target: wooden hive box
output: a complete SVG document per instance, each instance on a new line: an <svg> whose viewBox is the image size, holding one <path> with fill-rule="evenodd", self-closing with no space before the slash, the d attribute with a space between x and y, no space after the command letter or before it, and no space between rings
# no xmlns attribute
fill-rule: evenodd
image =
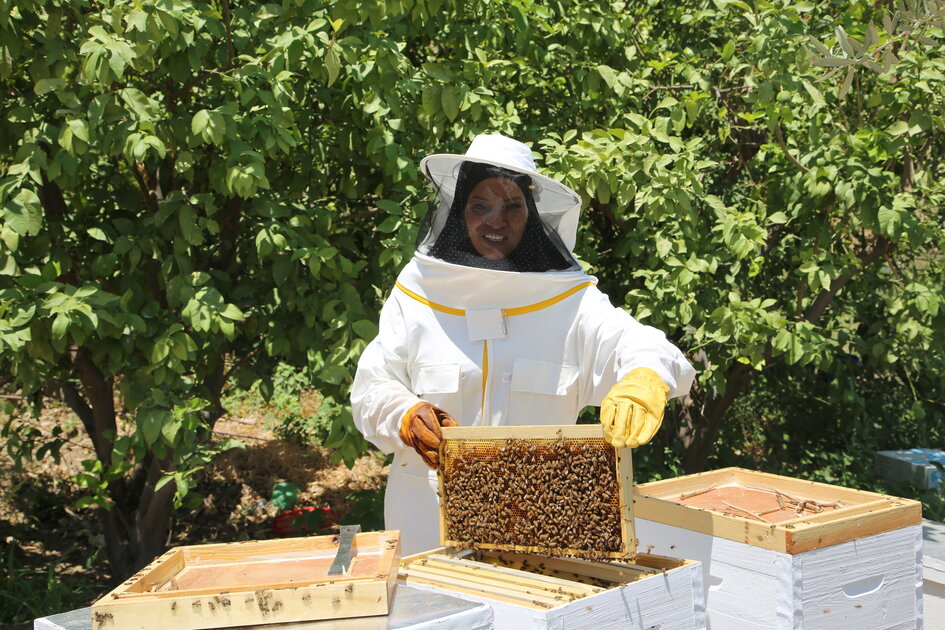
<svg viewBox="0 0 945 630"><path fill-rule="evenodd" d="M489 604L495 616L494 627L499 630L585 629L603 630L623 628L673 630L699 630L705 628L704 598L701 566L696 562L654 556L640 556L640 562L635 564L592 561L574 558L550 558L512 552L485 550L459 552L443 548L403 558L398 579L414 587L446 592L470 600Z"/></svg>
<svg viewBox="0 0 945 630"><path fill-rule="evenodd" d="M921 505L915 501L736 468L726 469L638 485L633 499L640 553L673 554L702 562L708 624L714 630L783 630L791 629L868 630L914 629L922 625Z"/></svg>
<svg viewBox="0 0 945 630"><path fill-rule="evenodd" d="M592 558L631 559L636 551L633 518L631 449L613 449L603 437L601 425L466 427L444 427L440 455L439 482L441 543L446 546Z"/></svg>
<svg viewBox="0 0 945 630"><path fill-rule="evenodd" d="M92 630L119 629L160 629L191 630L356 617L387 614L400 556L399 531L356 533L352 562L346 575L327 575L339 546L337 536L325 536L176 547L171 549L92 605Z"/></svg>

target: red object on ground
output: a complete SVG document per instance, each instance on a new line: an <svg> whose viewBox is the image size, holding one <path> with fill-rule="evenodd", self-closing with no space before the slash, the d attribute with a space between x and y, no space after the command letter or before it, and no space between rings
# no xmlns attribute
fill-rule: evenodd
<svg viewBox="0 0 945 630"><path fill-rule="evenodd" d="M336 516L330 508L326 507L302 507L287 510L276 516L273 520L272 526L275 533L280 536L287 536L300 533L308 534L315 533L308 524L306 516L310 513L320 512L325 524L321 527L331 526L336 524Z"/></svg>

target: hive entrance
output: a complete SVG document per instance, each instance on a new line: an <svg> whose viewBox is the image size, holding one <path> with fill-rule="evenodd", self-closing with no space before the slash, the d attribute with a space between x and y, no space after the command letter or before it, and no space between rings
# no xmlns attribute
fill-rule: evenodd
<svg viewBox="0 0 945 630"><path fill-rule="evenodd" d="M574 555L586 557L624 557L628 556L621 516L623 505L618 477L618 462L614 448L601 437L514 437L453 439L446 436L441 449L441 510L444 544L489 549L525 550L552 555Z"/></svg>

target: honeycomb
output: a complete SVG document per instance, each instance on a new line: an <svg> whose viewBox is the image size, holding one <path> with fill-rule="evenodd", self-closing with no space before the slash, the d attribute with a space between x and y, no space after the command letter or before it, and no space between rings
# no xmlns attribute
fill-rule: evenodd
<svg viewBox="0 0 945 630"><path fill-rule="evenodd" d="M554 555L572 555L582 557L623 557L627 547L622 539L620 496L615 449L602 438L558 438L544 439L446 439L441 450L442 508L445 544L488 549L526 550Z"/></svg>

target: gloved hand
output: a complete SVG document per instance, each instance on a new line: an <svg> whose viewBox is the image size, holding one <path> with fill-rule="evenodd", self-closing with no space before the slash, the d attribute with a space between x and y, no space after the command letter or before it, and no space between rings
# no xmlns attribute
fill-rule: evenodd
<svg viewBox="0 0 945 630"><path fill-rule="evenodd" d="M645 444L651 440L662 422L669 389L656 372L649 368L640 367L632 370L619 382L613 386L602 402L600 412L600 420L603 427L604 436L615 448L628 447L633 448Z"/></svg>
<svg viewBox="0 0 945 630"><path fill-rule="evenodd" d="M435 469L439 466L438 449L442 439L440 426L458 426L450 414L426 401L422 401L415 405L403 416L399 433L400 437L404 444L415 449L427 465Z"/></svg>

